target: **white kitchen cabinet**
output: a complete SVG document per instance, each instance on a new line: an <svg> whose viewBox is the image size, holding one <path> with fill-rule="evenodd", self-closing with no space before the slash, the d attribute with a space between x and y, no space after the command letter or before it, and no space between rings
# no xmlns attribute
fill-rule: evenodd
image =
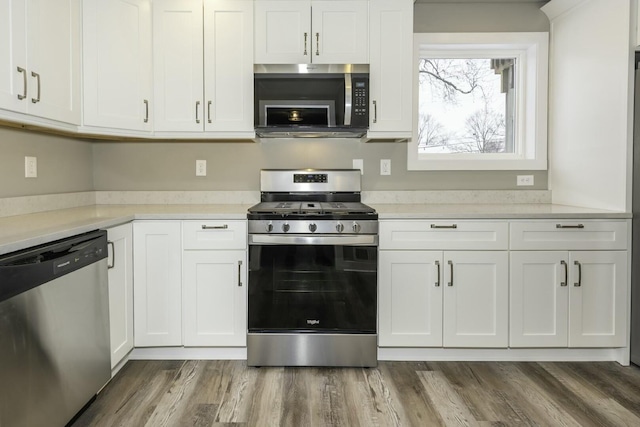
<svg viewBox="0 0 640 427"><path fill-rule="evenodd" d="M369 26L370 32L370 125L367 137L371 139L399 139L410 138L412 134L413 114L413 4L412 0L370 0Z"/></svg>
<svg viewBox="0 0 640 427"><path fill-rule="evenodd" d="M569 221L524 221L511 223L510 298L510 347L624 347L627 331L627 316L626 303L628 287L627 238L627 221Z"/></svg>
<svg viewBox="0 0 640 427"><path fill-rule="evenodd" d="M134 348L133 301L133 238L132 223L122 225L107 229L108 249L109 316L110 322L111 364L112 369Z"/></svg>
<svg viewBox="0 0 640 427"><path fill-rule="evenodd" d="M204 0L162 0L155 0L153 4L154 100L154 127L156 132L183 132L188 133L208 131L227 137L247 137L253 135L253 65L252 61L253 43L253 10L251 0Z"/></svg>
<svg viewBox="0 0 640 427"><path fill-rule="evenodd" d="M255 1L255 50L254 63L259 64L302 64L307 63L330 64L365 64L369 62L368 0L333 1L329 0L299 1L283 0Z"/></svg>
<svg viewBox="0 0 640 427"><path fill-rule="evenodd" d="M80 13L80 0L3 0L0 4L0 52L4 59L0 73L0 107L11 111L77 125L80 121L80 30L81 26Z"/></svg>
<svg viewBox="0 0 640 427"><path fill-rule="evenodd" d="M183 221L183 302L184 346L239 347L246 347L247 315L247 264L246 260L247 228L246 221L237 220L229 221L218 220L214 221Z"/></svg>
<svg viewBox="0 0 640 427"><path fill-rule="evenodd" d="M107 128L146 131L152 131L152 117L150 113L152 102L152 61L151 4L150 0L85 0L83 7L83 75L84 125Z"/></svg>
<svg viewBox="0 0 640 427"><path fill-rule="evenodd" d="M508 267L507 236L508 224L504 221L418 221L380 221L379 314L380 335L379 342L381 347L482 347L487 348L508 347ZM484 248L496 250L480 250Z"/></svg>
<svg viewBox="0 0 640 427"><path fill-rule="evenodd" d="M182 274L181 221L137 221L134 225L134 308L135 314L134 321L135 347L178 346L182 345Z"/></svg>

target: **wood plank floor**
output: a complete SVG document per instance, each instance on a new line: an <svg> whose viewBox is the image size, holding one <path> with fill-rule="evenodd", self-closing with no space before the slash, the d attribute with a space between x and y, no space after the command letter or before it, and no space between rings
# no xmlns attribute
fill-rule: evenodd
<svg viewBox="0 0 640 427"><path fill-rule="evenodd" d="M640 368L623 367L614 362L580 363L438 362L381 362L376 369L338 368L250 368L243 361L130 361L105 388L73 426L282 426L534 426L640 426Z"/></svg>

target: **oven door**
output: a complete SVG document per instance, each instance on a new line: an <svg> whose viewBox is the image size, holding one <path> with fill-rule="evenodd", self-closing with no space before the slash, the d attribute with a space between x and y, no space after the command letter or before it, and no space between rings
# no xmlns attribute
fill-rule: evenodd
<svg viewBox="0 0 640 427"><path fill-rule="evenodd" d="M250 239L249 253L248 324L249 333L376 334L377 295L377 236L287 236L253 235Z"/></svg>

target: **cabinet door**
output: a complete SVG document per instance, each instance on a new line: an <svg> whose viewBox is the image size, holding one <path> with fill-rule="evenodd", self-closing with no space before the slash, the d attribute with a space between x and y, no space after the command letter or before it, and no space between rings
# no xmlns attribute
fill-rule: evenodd
<svg viewBox="0 0 640 427"><path fill-rule="evenodd" d="M202 0L153 0L154 110L154 130L159 131L192 131L201 132L204 128L203 81L203 9Z"/></svg>
<svg viewBox="0 0 640 427"><path fill-rule="evenodd" d="M25 0L0 0L0 59L0 104L0 108L21 112L25 112L27 107L27 79L26 38L26 9Z"/></svg>
<svg viewBox="0 0 640 427"><path fill-rule="evenodd" d="M80 124L80 72L81 68L80 59L81 9L80 0L27 0L27 34L28 94L29 100L27 109L29 114L76 125Z"/></svg>
<svg viewBox="0 0 640 427"><path fill-rule="evenodd" d="M151 5L149 0L85 0L83 11L83 41L84 125L134 130L152 130L149 111L152 91L151 24Z"/></svg>
<svg viewBox="0 0 640 427"><path fill-rule="evenodd" d="M413 48L413 2L409 0L370 0L370 112L370 126L369 137L411 137L412 127Z"/></svg>
<svg viewBox="0 0 640 427"><path fill-rule="evenodd" d="M508 343L508 253L504 251L466 251L462 252L444 252L444 309L443 346L448 347L507 347Z"/></svg>
<svg viewBox="0 0 640 427"><path fill-rule="evenodd" d="M569 284L570 290L569 323L569 347L621 347L625 345L627 317L627 251L580 251L570 253L569 265L571 269Z"/></svg>
<svg viewBox="0 0 640 427"><path fill-rule="evenodd" d="M253 115L253 0L205 0L204 9L204 68L206 131L254 132Z"/></svg>
<svg viewBox="0 0 640 427"><path fill-rule="evenodd" d="M325 64L369 64L369 59L368 0L364 1L359 0L338 2L334 1L320 1L312 1L312 11L311 62Z"/></svg>
<svg viewBox="0 0 640 427"><path fill-rule="evenodd" d="M411 347L442 346L442 251L380 251L379 274L379 346Z"/></svg>
<svg viewBox="0 0 640 427"><path fill-rule="evenodd" d="M183 256L184 266L183 287L184 307L184 346L246 346L246 251L185 251Z"/></svg>
<svg viewBox="0 0 640 427"><path fill-rule="evenodd" d="M134 227L134 313L135 347L164 346L182 346L182 335L181 248L181 225L179 221L158 221L156 222L135 222Z"/></svg>
<svg viewBox="0 0 640 427"><path fill-rule="evenodd" d="M568 251L524 251L510 253L510 347L566 347L568 343L568 299L569 295L568 278Z"/></svg>
<svg viewBox="0 0 640 427"><path fill-rule="evenodd" d="M109 293L109 305L111 349L111 367L114 368L134 347L133 312L133 264L132 244L133 238L132 223L108 229L107 233L109 244L109 266L108 271Z"/></svg>
<svg viewBox="0 0 640 427"><path fill-rule="evenodd" d="M311 62L311 1L272 0L270 1L255 1L255 44L254 63L259 64L302 64Z"/></svg>

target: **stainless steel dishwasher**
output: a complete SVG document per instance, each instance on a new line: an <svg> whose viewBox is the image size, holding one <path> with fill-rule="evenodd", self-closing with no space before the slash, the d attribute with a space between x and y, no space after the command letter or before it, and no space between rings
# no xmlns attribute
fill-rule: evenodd
<svg viewBox="0 0 640 427"><path fill-rule="evenodd" d="M83 408L110 379L110 353L107 274L107 240L105 231L96 231L1 256L0 263L0 426L64 426Z"/></svg>

